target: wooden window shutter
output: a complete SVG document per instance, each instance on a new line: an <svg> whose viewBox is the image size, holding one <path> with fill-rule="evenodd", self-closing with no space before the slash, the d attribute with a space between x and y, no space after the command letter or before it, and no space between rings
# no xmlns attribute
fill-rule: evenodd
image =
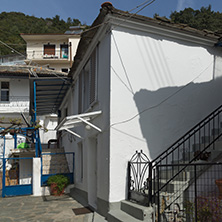
<svg viewBox="0 0 222 222"><path fill-rule="evenodd" d="M55 55L55 45L44 45L44 55L47 55L45 54L50 55Z"/></svg>

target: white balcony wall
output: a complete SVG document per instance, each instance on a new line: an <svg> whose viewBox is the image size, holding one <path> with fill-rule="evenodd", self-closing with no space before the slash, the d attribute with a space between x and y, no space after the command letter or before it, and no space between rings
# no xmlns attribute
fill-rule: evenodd
<svg viewBox="0 0 222 222"><path fill-rule="evenodd" d="M39 41L35 40L27 42L27 59L33 60L52 59L58 59L70 61L71 58L73 61L73 56L75 55L79 40L79 38L68 38L70 39L62 40L43 40ZM70 41L72 46L71 49L71 55L70 52L70 48L69 51L68 49L69 53L68 59L64 58L61 56L61 52L60 45L65 43L66 44L70 43ZM44 45L48 45L46 44L50 43L50 45L55 45L55 54L54 56L48 55L44 55Z"/></svg>
<svg viewBox="0 0 222 222"><path fill-rule="evenodd" d="M2 116L3 114L4 113L8 114L15 113L28 112L29 110L29 80L27 79L1 79L1 81L9 81L9 101L0 101L0 112Z"/></svg>

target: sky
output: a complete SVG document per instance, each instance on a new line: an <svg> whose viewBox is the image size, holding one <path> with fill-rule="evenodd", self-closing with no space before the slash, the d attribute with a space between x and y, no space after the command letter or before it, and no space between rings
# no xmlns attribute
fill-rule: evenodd
<svg viewBox="0 0 222 222"><path fill-rule="evenodd" d="M66 21L68 17L79 19L83 24L91 25L92 23L99 13L100 6L106 0L0 0L1 5L0 12L9 12L13 11L17 12L21 12L28 15L45 18L51 18L57 15ZM151 17L156 13L162 16L170 17L171 12L183 10L184 8L191 7L194 9L200 9L202 6L207 7L211 3L212 10L222 12L222 4L221 0L157 0L140 12L139 14L146 16ZM120 9L125 11L129 11L135 8L146 0L110 0L115 8ZM138 8L131 12L133 13L137 12L139 8Z"/></svg>

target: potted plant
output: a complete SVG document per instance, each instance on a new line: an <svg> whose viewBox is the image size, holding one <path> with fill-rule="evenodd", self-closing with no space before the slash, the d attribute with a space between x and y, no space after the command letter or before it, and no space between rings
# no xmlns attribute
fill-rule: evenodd
<svg viewBox="0 0 222 222"><path fill-rule="evenodd" d="M51 187L50 188L51 195L59 196L63 194L64 192L65 187L69 184L69 178L63 175L52 175L54 176L50 176L47 181L47 185Z"/></svg>

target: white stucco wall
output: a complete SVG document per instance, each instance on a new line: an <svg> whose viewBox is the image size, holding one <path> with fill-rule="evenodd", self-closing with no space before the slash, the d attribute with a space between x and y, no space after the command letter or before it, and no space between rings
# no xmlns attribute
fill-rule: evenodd
<svg viewBox="0 0 222 222"><path fill-rule="evenodd" d="M93 106L87 111L91 112L101 110L102 114L95 118L91 122L103 130L102 134L93 129L87 130L84 124L74 128L72 130L82 136L83 138L81 139L63 131L62 144L66 152L69 151L75 152L75 187L88 193L88 199L90 204L96 208L96 197L106 201L109 199L109 154L109 106L110 102L109 99L110 93L109 89L110 79L109 75L110 71L110 39L107 35L100 43L97 48L98 63L97 66L97 99ZM78 114L78 79L70 90L67 98L61 106L61 110L68 108L68 115L74 115ZM80 179L80 169L81 165L80 161L80 144L82 144L83 154L83 180Z"/></svg>
<svg viewBox="0 0 222 222"><path fill-rule="evenodd" d="M40 125L42 126L39 131L40 133L40 134L41 143L46 145L42 147L46 148L44 147L46 146L47 148L48 141L51 139L55 139L57 138L56 134L56 130L55 129L57 125L57 115L53 114L52 115L40 116L38 118L39 122L40 120Z"/></svg>
<svg viewBox="0 0 222 222"><path fill-rule="evenodd" d="M9 81L9 102L0 102L0 113L10 114L13 113L18 113L23 112L28 113L29 109L29 80L27 79L17 79L1 78L0 82L1 81Z"/></svg>
<svg viewBox="0 0 222 222"><path fill-rule="evenodd" d="M119 27L111 32L111 81L110 122L111 126L110 131L110 202L119 201L126 198L127 188L126 180L127 176L127 163L135 152L142 149L151 159L153 159L204 117L220 105L220 96L222 91L221 84L221 69L222 65L221 61L220 52L215 58L216 49L212 47L205 47L187 41L177 40L173 38L167 38L143 32L124 29Z"/></svg>

